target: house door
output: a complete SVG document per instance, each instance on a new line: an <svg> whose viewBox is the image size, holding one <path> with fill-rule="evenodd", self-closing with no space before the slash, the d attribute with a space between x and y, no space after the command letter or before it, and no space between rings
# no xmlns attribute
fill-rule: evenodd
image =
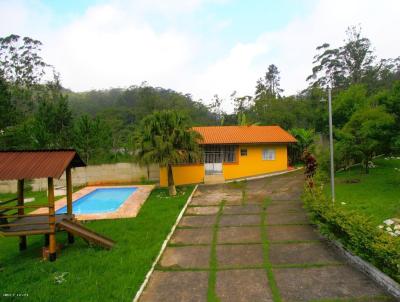
<svg viewBox="0 0 400 302"><path fill-rule="evenodd" d="M208 175L218 174L222 174L223 164L223 152L205 152L204 166L205 168L205 174Z"/></svg>

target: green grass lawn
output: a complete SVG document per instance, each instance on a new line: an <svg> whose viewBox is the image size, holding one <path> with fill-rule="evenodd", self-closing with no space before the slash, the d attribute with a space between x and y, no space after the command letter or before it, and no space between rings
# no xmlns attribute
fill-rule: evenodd
<svg viewBox="0 0 400 302"><path fill-rule="evenodd" d="M77 238L74 244L64 247L56 262L42 261L40 257L43 243L43 236L34 236L28 237L28 249L22 253L18 251L18 238L0 238L0 301L131 301L156 257L165 239L192 190L192 186L178 188L178 196L169 198L167 189L155 189L145 203L136 218L98 221L87 222L86 226L117 241L116 247L109 251L94 247L89 247L82 239ZM28 193L27 197L34 195L37 199L36 203L45 202L45 193ZM61 233L56 236L59 243L66 243L66 233ZM25 294L29 297L5 297L4 294ZM9 198L3 194L0 200Z"/></svg>
<svg viewBox="0 0 400 302"><path fill-rule="evenodd" d="M373 160L377 168L371 168L369 174L365 174L364 170L360 166L356 166L347 171L342 171L337 173L335 186L337 205L343 207L363 213L370 217L375 224L379 225L386 219L396 217L400 217L400 170L396 172L395 168L400 169L400 157L387 160L383 157ZM325 189L326 194L330 196L330 186L327 182Z"/></svg>

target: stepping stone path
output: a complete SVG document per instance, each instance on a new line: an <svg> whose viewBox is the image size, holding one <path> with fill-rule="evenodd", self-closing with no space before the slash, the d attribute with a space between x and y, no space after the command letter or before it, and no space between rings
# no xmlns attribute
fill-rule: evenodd
<svg viewBox="0 0 400 302"><path fill-rule="evenodd" d="M309 301L395 301L368 277L345 262L319 235L310 223L300 200L304 179L300 171L289 174L244 182L199 187L165 250L140 299L141 302L179 302L212 301L231 302L280 301L284 302Z"/></svg>

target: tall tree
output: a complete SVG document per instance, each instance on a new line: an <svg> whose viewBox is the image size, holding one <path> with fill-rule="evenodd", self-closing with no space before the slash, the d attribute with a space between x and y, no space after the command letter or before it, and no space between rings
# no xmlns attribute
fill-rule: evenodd
<svg viewBox="0 0 400 302"><path fill-rule="evenodd" d="M22 38L17 35L13 34L6 37L0 37L0 69L3 76L6 80L14 84L26 86L30 86L34 84L38 84L42 79L46 72L46 68L51 67L41 58L40 54L42 43L39 41L26 36Z"/></svg>
<svg viewBox="0 0 400 302"><path fill-rule="evenodd" d="M234 91L230 96L234 106L234 112L236 116L238 126L239 125L247 125L248 121L247 120L247 113L249 109L252 105L253 100L251 96L244 96L240 97L236 96L236 91Z"/></svg>
<svg viewBox="0 0 400 302"><path fill-rule="evenodd" d="M375 56L372 49L370 40L362 36L361 27L352 26L347 29L346 33L347 37L343 46L336 48L331 48L330 43L325 43L315 49L319 52L314 58L314 66L312 70L312 74L306 79L311 82L311 86L325 87L329 85L335 88L345 88L352 84L361 83L364 78L374 67Z"/></svg>
<svg viewBox="0 0 400 302"><path fill-rule="evenodd" d="M284 90L280 88L280 72L277 67L276 65L273 64L269 65L268 69L264 77L259 79L257 82L255 94L257 99L258 98L265 96L271 96L275 98L279 97L280 95L283 91Z"/></svg>
<svg viewBox="0 0 400 302"><path fill-rule="evenodd" d="M99 159L100 157L105 155L110 152L109 146L111 145L110 138L111 140L111 131L103 121L98 118L92 118L87 115L84 115L79 118L75 124L74 135L74 143L76 148L87 163L92 163L95 158Z"/></svg>
<svg viewBox="0 0 400 302"><path fill-rule="evenodd" d="M60 95L55 99L40 99L37 109L34 115L34 119L32 132L34 137L35 147L38 148L64 148L71 147L73 124L72 114L67 101L67 96Z"/></svg>
<svg viewBox="0 0 400 302"><path fill-rule="evenodd" d="M6 128L10 126L14 123L15 119L16 110L15 106L11 100L11 94L9 90L9 86L5 79L0 75L0 132L4 132Z"/></svg>
<svg viewBox="0 0 400 302"><path fill-rule="evenodd" d="M166 168L167 170L169 191L170 195L176 195L176 190L173 175L172 165L176 164L199 160L201 154L198 142L201 138L199 134L190 128L187 116L175 111L162 111L151 114L143 119L135 135L135 162L147 164L154 163Z"/></svg>
<svg viewBox="0 0 400 302"><path fill-rule="evenodd" d="M224 122L225 113L222 108L223 99L222 99L216 94L215 94L210 104L208 105L208 109L215 115L217 123L223 126Z"/></svg>
<svg viewBox="0 0 400 302"><path fill-rule="evenodd" d="M37 89L41 90L40 84L43 84L46 72L51 70L51 66L44 62L40 55L42 42L28 37L21 37L13 34L5 37L0 37L0 77L4 79L8 85L8 90L10 94L10 101L15 109L14 116L14 123L23 123L33 112L37 95Z"/></svg>
<svg viewBox="0 0 400 302"><path fill-rule="evenodd" d="M342 128L346 124L354 113L358 110L366 107L368 103L367 91L364 85L358 84L354 84L347 89L339 92L333 99L333 119L335 127Z"/></svg>
<svg viewBox="0 0 400 302"><path fill-rule="evenodd" d="M369 173L369 163L375 154L385 150L385 146L388 143L391 130L395 121L393 116L385 111L383 107L376 107L374 108L369 108L361 109L354 113L351 118L342 129L344 139L347 146L352 149L355 156L362 156L366 174Z"/></svg>
<svg viewBox="0 0 400 302"><path fill-rule="evenodd" d="M395 81L390 89L386 90L382 90L378 93L374 95L370 98L370 103L372 107L380 106L384 107L386 112L390 112L394 117L395 122L393 127L392 132L389 136L391 140L391 148L393 152L398 153L400 150L400 81Z"/></svg>

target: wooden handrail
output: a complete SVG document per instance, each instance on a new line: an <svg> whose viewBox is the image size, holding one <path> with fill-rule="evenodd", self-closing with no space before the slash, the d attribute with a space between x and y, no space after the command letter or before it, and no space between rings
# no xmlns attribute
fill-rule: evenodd
<svg viewBox="0 0 400 302"><path fill-rule="evenodd" d="M49 204L41 204L37 205L32 205L16 206L0 206L0 209L13 209L30 208L40 208L45 207L49 208L50 207Z"/></svg>
<svg viewBox="0 0 400 302"><path fill-rule="evenodd" d="M4 213L11 211L12 210L3 210L5 211L1 211L0 214L0 218L4 217L5 215L1 214ZM7 215L18 215L18 212L13 212L15 213L8 213Z"/></svg>
<svg viewBox="0 0 400 302"><path fill-rule="evenodd" d="M43 228L45 229L35 230L30 230L14 231L16 230L11 231L7 229L0 229L0 234L2 234L4 236L21 236L32 235L45 234L49 234L50 230L49 228Z"/></svg>
<svg viewBox="0 0 400 302"><path fill-rule="evenodd" d="M2 218L13 218L28 217L32 217L45 216L49 216L49 214L48 213L34 214L27 214L19 215L18 213L14 213L16 214L4 215L0 216Z"/></svg>
<svg viewBox="0 0 400 302"><path fill-rule="evenodd" d="M4 227L17 226L36 225L48 225L51 223L47 222L33 222L31 223L12 223L4 224L0 224L0 227Z"/></svg>
<svg viewBox="0 0 400 302"><path fill-rule="evenodd" d="M0 206L1 205L7 204L14 201L17 201L19 199L16 197L5 201L0 202Z"/></svg>

